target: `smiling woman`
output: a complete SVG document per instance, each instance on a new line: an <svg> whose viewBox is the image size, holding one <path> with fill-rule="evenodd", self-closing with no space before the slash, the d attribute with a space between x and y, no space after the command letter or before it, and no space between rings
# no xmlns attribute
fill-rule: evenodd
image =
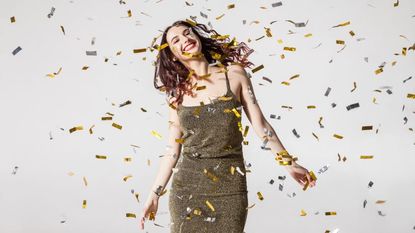
<svg viewBox="0 0 415 233"><path fill-rule="evenodd" d="M207 73L207 64L215 64L227 65L230 63L237 63L245 67L250 67L255 65L246 58L255 50L250 49L244 42L238 43L234 40L230 40L228 36L222 36L214 30L210 30L203 24L178 20L164 30L160 44L168 44L168 48L162 49L157 56L156 66L154 78L154 87L166 92L169 103L171 102L176 105L182 101L183 95L187 94L192 96L192 79L187 77L194 75L195 79ZM206 65L205 72L199 73L192 67L195 62L197 63L200 59L204 60ZM163 85L158 86L158 77Z"/></svg>
<svg viewBox="0 0 415 233"><path fill-rule="evenodd" d="M168 152L162 159L154 184L143 209L140 223L143 230L145 218L154 219L158 206L158 200L176 168L172 181L172 187L169 194L169 205L172 233L221 232L242 233L246 224L248 202L246 172L242 150L243 137L241 131L242 107L259 138L267 141L273 153L284 150L273 129L265 119L255 99L254 90L244 68L254 64L246 59L253 52L243 43L237 44L235 40L229 41L228 37L219 35L216 31L207 29L205 25L180 20L165 29L161 43L169 45L158 53L155 76L159 76L164 86L156 87L164 90L169 98L169 121ZM287 166L290 173L300 184L311 178L306 169L300 166L287 154L283 161L291 166ZM207 97L218 96L209 104L205 104ZM193 104L181 104L190 100ZM197 93L192 93L195 86Z"/></svg>

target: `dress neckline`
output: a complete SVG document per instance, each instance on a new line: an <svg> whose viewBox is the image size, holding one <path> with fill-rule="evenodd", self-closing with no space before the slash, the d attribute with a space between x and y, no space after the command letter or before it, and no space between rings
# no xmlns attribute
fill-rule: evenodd
<svg viewBox="0 0 415 233"><path fill-rule="evenodd" d="M239 106L243 105L242 104L238 99L236 95L231 91L228 75L228 71L225 71L226 83L227 88L227 92L225 94L210 100L211 103L200 105L187 106L180 104L179 103L178 110L182 108L187 109L191 109L199 107L211 106L218 103L223 102L229 102L227 101L218 101L219 98L224 97L232 97L232 100L236 101L238 105Z"/></svg>
<svg viewBox="0 0 415 233"><path fill-rule="evenodd" d="M228 90L226 94L218 97L211 100L211 103L206 104L202 105L187 106L180 104L179 103L178 110L183 109L190 109L200 107L211 106L218 103L223 103L228 102L232 100L236 101L239 107L240 106L242 105L240 101L238 100L236 96L232 91ZM224 97L231 97L227 95L230 93L228 92L230 92L232 99L228 101L218 101L219 98Z"/></svg>

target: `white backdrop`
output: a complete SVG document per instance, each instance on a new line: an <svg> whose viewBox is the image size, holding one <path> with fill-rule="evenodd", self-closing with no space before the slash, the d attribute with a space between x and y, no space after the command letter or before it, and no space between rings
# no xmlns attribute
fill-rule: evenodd
<svg viewBox="0 0 415 233"><path fill-rule="evenodd" d="M414 61L415 24L415 1L403 0L395 7L393 1L353 1L305 0L283 1L281 6L272 7L278 1L189 1L155 0L142 1L76 0L60 1L0 0L0 104L1 108L0 185L0 233L94 232L142 232L138 227L138 218L158 169L159 155L164 152L168 130L167 115L168 111L163 94L153 88L155 52L133 53L134 49L146 48L173 21L197 16L198 22L206 24L210 22L215 30L245 42L256 51L250 57L256 66L263 64L265 68L252 74L252 81L261 109L289 152L299 157L299 163L318 175L317 186L304 191L275 160L271 152L260 149L261 143L251 127L247 138L249 145L244 145L244 157L251 166L248 175L249 205L256 205L250 209L245 229L246 233L279 232L292 233L325 231L350 233L383 232L415 232L414 210L415 178L413 171L415 144L414 126L415 100L407 94L415 94ZM168 194L161 198L156 222L147 222L143 232L169 232ZM307 23L305 27L297 27L287 20ZM359 107L347 111L347 106L359 102ZM101 121L108 113L114 114L112 120ZM74 126L83 126L83 130L68 132ZM161 140L151 134L152 129L162 135ZM328 164L329 169L319 175L318 170ZM266 37L265 28L271 28L272 37ZM373 155L373 159L360 159L360 155ZM365 125L373 125L373 130L361 130ZM135 213L137 218L127 218L125 213ZM96 51L96 56L88 56L85 51ZM297 51L286 51L283 47L295 47ZM258 199L257 192L262 192L264 201ZM243 114L243 126L250 124ZM122 129L113 128L112 123L122 125ZM128 100L132 103L123 107L118 106ZM105 155L107 159L97 159L95 155ZM374 73L383 65L383 73ZM324 212L337 212L327 217ZM278 176L285 176L285 181L278 180ZM337 44L335 40L343 40L344 44ZM283 184L283 191L278 190L279 184ZM46 75L56 73L60 70L53 78ZM351 24L333 27L346 22ZM297 73L299 78L290 80ZM308 214L301 217L301 210ZM344 136L340 140L334 134ZM330 86L331 92L324 96Z"/></svg>

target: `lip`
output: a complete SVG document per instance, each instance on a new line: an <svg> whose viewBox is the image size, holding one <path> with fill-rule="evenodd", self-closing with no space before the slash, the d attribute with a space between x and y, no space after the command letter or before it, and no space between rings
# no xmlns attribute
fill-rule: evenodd
<svg viewBox="0 0 415 233"><path fill-rule="evenodd" d="M186 45L183 49L183 51L187 51L188 49L186 48L191 47L193 48L194 47L196 42L190 42L190 43Z"/></svg>

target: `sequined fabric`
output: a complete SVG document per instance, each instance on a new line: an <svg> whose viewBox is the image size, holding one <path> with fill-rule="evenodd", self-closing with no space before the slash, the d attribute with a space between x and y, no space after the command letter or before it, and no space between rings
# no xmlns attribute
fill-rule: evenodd
<svg viewBox="0 0 415 233"><path fill-rule="evenodd" d="M248 201L247 196L247 187L242 145L243 138L240 125L242 108L241 104L231 90L227 73L226 76L227 92L224 96L233 98L217 98L211 103L200 106L185 106L179 105L177 112L184 132L181 157L176 165L177 171L173 175L171 189L169 195L169 207L172 224L170 228L172 233L242 233L246 222Z"/></svg>

